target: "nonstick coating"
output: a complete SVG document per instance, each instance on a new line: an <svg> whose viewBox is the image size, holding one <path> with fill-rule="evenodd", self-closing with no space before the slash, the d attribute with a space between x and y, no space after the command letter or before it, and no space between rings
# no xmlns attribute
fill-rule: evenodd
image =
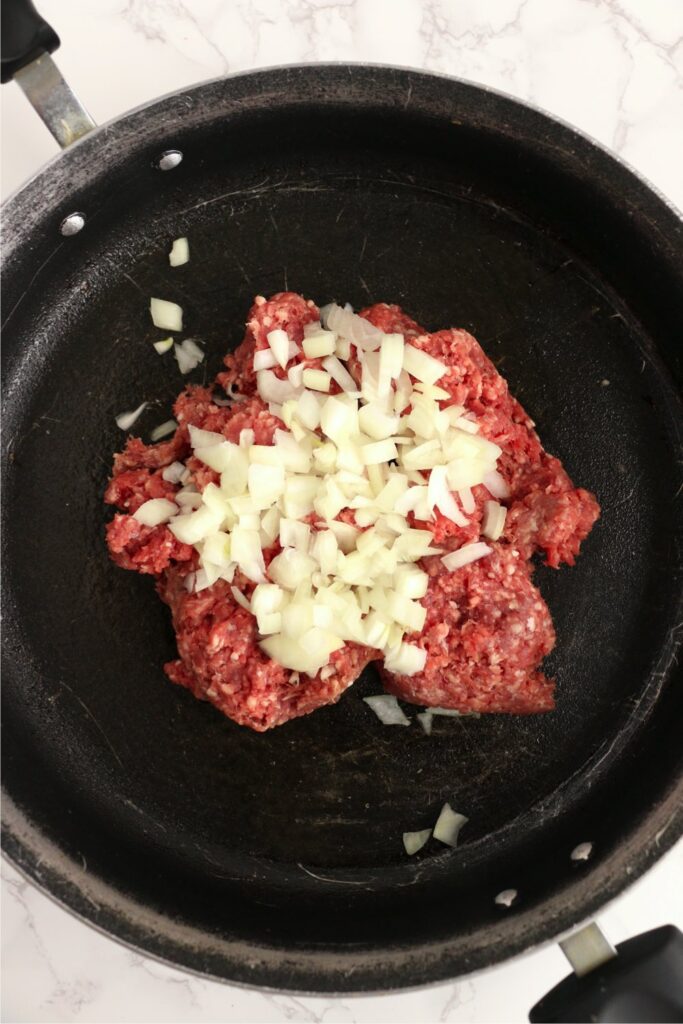
<svg viewBox="0 0 683 1024"><path fill-rule="evenodd" d="M328 66L272 70L202 85L135 112L74 146L25 187L6 207L5 338L4 708L5 848L17 865L83 917L130 943L194 969L242 982L325 992L400 987L448 977L496 961L575 923L648 866L680 833L680 687L671 686L680 600L679 408L676 393L682 308L680 221L662 200L607 154L574 131L504 97L454 80L387 68ZM169 616L149 580L115 568L105 552L103 493L113 453L124 443L114 415L150 400L139 426L143 438L164 419L182 383L174 358L156 356L148 307L151 294L181 302L188 334L203 339L208 357L189 379L210 380L240 336L252 297L287 288L320 301L397 302L429 329L462 325L477 336L577 483L597 493L604 512L574 569L538 568L536 578L554 616L559 640L546 670L557 678L557 711L541 716L438 721L430 738L419 729L382 727L360 698L381 689L371 670L337 704L261 736L234 724L165 679L161 665L175 655ZM403 853L402 832L432 825L445 799L470 818L456 852L434 843L412 860ZM166 255L173 237L190 238L191 261L171 270ZM63 239L59 224L74 209L87 215L83 232ZM185 155L179 168L162 173L158 156L172 147ZM511 909L494 904L494 896L507 887L519 890ZM594 844L587 863L569 858L581 841Z"/></svg>

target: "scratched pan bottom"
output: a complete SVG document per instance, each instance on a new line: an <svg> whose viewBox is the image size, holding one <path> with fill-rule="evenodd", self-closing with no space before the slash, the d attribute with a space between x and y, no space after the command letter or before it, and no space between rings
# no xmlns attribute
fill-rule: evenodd
<svg viewBox="0 0 683 1024"><path fill-rule="evenodd" d="M124 130L129 157L94 170L86 149L72 155L70 203L90 214L88 229L50 258L6 327L10 387L6 404L6 579L5 781L18 812L8 812L6 848L19 864L77 911L126 940L190 967L237 980L318 990L394 987L442 977L499 959L584 913L625 880L625 856L642 867L655 855L644 839L645 807L666 807L671 758L668 670L679 589L666 569L675 557L674 451L677 416L669 374L663 269L658 282L644 268L639 291L625 291L624 248L599 242L594 212L609 189L606 173L572 179L562 148L591 145L535 113L456 82L385 69L387 94L411 85L410 109L382 108L368 70L353 69L353 105L339 68L265 73L194 89L194 120L169 120L173 97ZM115 413L150 399L139 425L143 436L166 417L181 384L174 359L157 357L147 310L150 294L173 298L184 307L186 333L204 341L208 359L189 379L211 380L225 351L239 342L252 296L287 288L324 301L396 301L428 329L459 325L473 331L535 420L546 448L561 457L574 480L597 494L604 511L576 567L555 572L539 567L536 578L557 624L558 644L545 669L557 678L557 710L548 716L439 720L429 738L418 728L382 727L360 698L381 689L372 669L333 706L260 736L237 726L166 681L161 665L174 656L173 631L150 581L112 567L104 549L102 496L112 452L122 444ZM456 852L432 843L413 861L404 856L401 832L431 826L445 799L470 818ZM181 167L162 177L150 157L172 143L185 153ZM37 250L8 283L10 308L45 254ZM171 271L165 258L170 238L190 237L191 261ZM579 841L593 841L596 858L579 872L568 854ZM511 885L521 892L517 909L503 918L493 896ZM540 123L558 150L538 156L522 135L537 138ZM634 776L631 759L648 756L649 777ZM642 186L652 216L666 218L655 197ZM624 223L634 249L645 227ZM322 89L311 101L306 82L316 72ZM140 126L156 119L152 138L140 141ZM599 153L611 174L630 175Z"/></svg>

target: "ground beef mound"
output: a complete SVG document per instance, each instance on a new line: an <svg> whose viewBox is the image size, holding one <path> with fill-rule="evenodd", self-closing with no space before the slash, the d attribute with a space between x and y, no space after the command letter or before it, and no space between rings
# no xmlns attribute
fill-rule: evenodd
<svg viewBox="0 0 683 1024"><path fill-rule="evenodd" d="M550 613L532 580L532 556L540 553L550 567L573 563L600 510L593 495L573 485L559 460L544 451L530 419L473 336L463 330L426 331L397 306L379 302L360 313L384 332L397 332L450 368L439 384L451 397L441 405L461 404L478 417L481 433L504 449L498 466L510 490L505 530L490 556L451 573L436 556L423 561L431 580L423 602L428 614L422 634L409 638L428 652L424 671L409 677L382 672L385 688L407 702L468 712L536 713L553 709L553 684L538 668L556 641ZM253 352L267 347L267 333L281 327L301 349L305 325L319 320L319 308L295 293L284 292L267 299L258 296L250 310L243 342L228 356L214 388L188 387L178 398L173 409L179 425L173 439L151 446L133 437L116 457L104 500L119 509L107 527L107 544L116 565L156 577L158 593L171 609L180 658L165 666L168 677L241 724L260 732L337 701L369 662L380 657L379 652L350 643L332 655L331 664L314 678L289 671L266 657L260 650L253 617L236 601L230 586L222 580L198 594L187 592L184 579L196 566L195 548L179 543L166 526L145 527L132 516L149 497L171 497L179 487L162 479L164 468L178 460L186 462L199 489L218 479L212 470L190 456L189 425L218 432L236 443L243 429L253 429L257 444L272 444L275 429L284 425L256 395ZM488 491L482 486L472 489L476 507L466 527L459 527L438 513L430 523L413 523L433 531L435 542L448 551L478 538ZM233 583L248 597L254 585L238 575ZM296 358L312 368L320 364L299 352ZM277 544L265 554L267 564L279 549ZM346 509L339 518L352 522L352 513ZM351 359L349 369L356 375L359 367ZM224 406L226 393L236 401Z"/></svg>

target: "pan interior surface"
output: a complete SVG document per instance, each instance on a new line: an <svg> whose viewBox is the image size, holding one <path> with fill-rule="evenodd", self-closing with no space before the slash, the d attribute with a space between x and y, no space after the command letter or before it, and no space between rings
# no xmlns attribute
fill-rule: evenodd
<svg viewBox="0 0 683 1024"><path fill-rule="evenodd" d="M345 98L340 69L315 69L320 93L305 91L306 77L283 71L206 86L201 116L166 118L165 144L130 131L127 162L87 170L30 225L35 252L10 264L7 280L4 568L5 592L4 759L7 791L37 832L127 900L163 915L166 929L156 930L121 907L88 908L87 880L55 874L43 882L84 916L157 954L227 978L296 988L353 989L414 984L492 962L543 936L611 891L600 873L628 854L654 800L664 801L674 762L670 668L680 607L676 458L680 421L675 399L670 273L640 224L623 214L606 178L577 175L546 143L554 131L559 153L570 132L497 96L501 109L477 116L476 89L404 72L385 72L389 94L413 82L409 106L380 102L358 68L352 105ZM176 655L169 617L150 580L114 568L105 551L103 494L113 453L124 444L114 415L149 401L136 429L146 441L185 382L210 381L241 336L253 296L286 289L326 302L397 302L429 330L461 325L474 333L535 421L546 449L560 457L576 483L596 493L604 511L574 568L538 569L535 577L551 609L559 640L545 670L557 679L557 711L543 716L439 720L428 738L414 720L409 728L383 727L360 698L382 690L372 669L334 705L262 735L237 726L166 680L162 665ZM148 306L152 294L181 303L187 335L202 339L207 360L184 380L172 355L157 356ZM433 843L413 860L404 854L401 833L432 826L445 800L470 818L455 852ZM38 873L30 842L9 828L6 849L34 878ZM82 234L62 240L55 227L72 206L86 212ZM166 256L173 237L190 238L191 262L171 269ZM520 908L505 916L493 897L510 886L519 890ZM171 145L183 150L182 164L163 174L154 160ZM569 854L580 841L594 843L595 860L579 869ZM622 241L630 241L635 262L649 251L653 266L633 270ZM545 125L546 137L535 151L529 117ZM647 780L634 766L647 756Z"/></svg>

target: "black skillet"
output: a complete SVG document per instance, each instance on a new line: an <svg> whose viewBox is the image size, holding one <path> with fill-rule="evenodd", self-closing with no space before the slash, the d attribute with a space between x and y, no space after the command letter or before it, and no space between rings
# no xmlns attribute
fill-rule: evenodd
<svg viewBox="0 0 683 1024"><path fill-rule="evenodd" d="M681 623L680 404L683 230L674 210L628 169L576 131L506 97L453 79L386 67L329 65L271 69L203 84L153 103L87 135L42 169L4 207L4 849L19 868L80 917L146 952L219 978L277 988L337 992L390 989L437 981L492 964L576 925L650 866L681 834L681 685L675 685L677 626ZM261 736L239 727L164 679L162 664L175 655L169 619L149 580L115 569L105 551L103 493L113 453L123 442L113 417L147 399L140 434L165 419L182 382L174 359L154 354L149 295L173 298L184 306L187 332L204 340L208 359L191 379L212 379L226 349L238 343L252 296L287 288L327 301L397 301L430 330L455 323L474 332L536 421L546 447L561 457L575 481L597 493L604 512L574 569L538 568L536 578L557 622L558 644L546 667L558 680L556 712L540 717L439 721L433 733L381 726L360 698L380 690L370 671L337 704ZM445 799L471 818L456 852L433 842L413 860L403 853L401 833L431 825ZM166 255L171 239L190 236L191 261L171 271ZM592 843L588 861L570 857L579 843ZM70 237L66 231L76 211L86 225ZM518 893L510 906L495 897L512 888Z"/></svg>

